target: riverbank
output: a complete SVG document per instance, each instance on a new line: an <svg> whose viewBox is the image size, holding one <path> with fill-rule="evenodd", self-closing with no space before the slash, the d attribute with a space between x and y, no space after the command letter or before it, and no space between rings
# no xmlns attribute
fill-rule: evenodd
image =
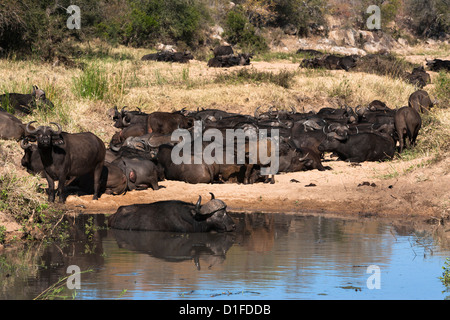
<svg viewBox="0 0 450 320"><path fill-rule="evenodd" d="M303 214L322 214L338 216L377 217L391 217L395 219L417 219L442 224L449 216L449 199L450 181L449 177L450 161L446 158L431 166L425 167L432 159L422 158L409 161L396 160L382 163L368 162L355 165L327 158L324 163L333 169L321 172L316 170L276 175L276 184L257 183L250 185L224 184L188 184L177 181L163 181L158 184L163 187L156 191L150 190L131 191L119 196L104 195L97 201L93 201L91 195L81 196L69 196L65 206L69 211L77 213L96 213L113 214L119 206L133 204L175 199L195 203L199 195L208 200L211 192L227 203L229 211L242 212L271 212Z"/></svg>

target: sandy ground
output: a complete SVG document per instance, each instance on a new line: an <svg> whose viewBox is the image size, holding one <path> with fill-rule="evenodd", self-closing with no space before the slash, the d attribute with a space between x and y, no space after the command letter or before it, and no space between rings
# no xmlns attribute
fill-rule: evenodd
<svg viewBox="0 0 450 320"><path fill-rule="evenodd" d="M119 206L137 203L148 203L156 201L174 199L192 202L196 202L200 194L207 201L210 197L209 192L213 192L217 198L221 199L227 203L229 212L272 212L306 214L323 214L336 216L387 217L394 219L419 219L439 223L443 222L449 216L450 161L446 159L431 167L409 172L410 168L419 166L428 159L416 159L412 161L366 162L356 165L327 158L323 163L333 168L323 172L316 170L276 175L276 184L257 183L252 185L232 184L191 184L175 181L161 181L159 190L142 190L129 192L118 196L104 195L97 201L93 201L91 195L81 196L68 196L65 206L68 210L77 213L98 213L113 214Z"/></svg>

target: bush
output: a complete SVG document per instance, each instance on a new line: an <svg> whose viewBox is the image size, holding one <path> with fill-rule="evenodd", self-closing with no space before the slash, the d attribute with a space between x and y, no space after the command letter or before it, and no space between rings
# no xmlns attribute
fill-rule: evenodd
<svg viewBox="0 0 450 320"><path fill-rule="evenodd" d="M250 23L244 13L244 9L240 6L236 6L233 10L230 10L226 16L224 30L225 28L224 36L227 40L227 41L233 45L237 45L245 51L250 52L263 52L268 50L268 46L265 40L261 35L257 35L255 27Z"/></svg>
<svg viewBox="0 0 450 320"><path fill-rule="evenodd" d="M111 10L105 10L102 20L96 26L98 34L113 42L117 42L128 45L139 46L155 45L158 42L181 42L189 47L194 48L203 43L203 39L206 28L211 19L208 11L203 2L184 0L169 0L165 1L153 0L148 1L130 0L126 2L121 2L118 13Z"/></svg>
<svg viewBox="0 0 450 320"><path fill-rule="evenodd" d="M413 32L422 37L439 37L442 35L448 34L450 30L450 18L448 6L448 1L444 0L431 0L427 1L417 0L406 0L404 4L407 14L411 17L409 25Z"/></svg>
<svg viewBox="0 0 450 320"><path fill-rule="evenodd" d="M308 36L310 32L310 27L314 25L321 25L326 26L325 14L327 7L327 2L323 0L274 0L274 6L277 17L277 22L281 27L289 24L295 26L298 30L298 35L303 36Z"/></svg>

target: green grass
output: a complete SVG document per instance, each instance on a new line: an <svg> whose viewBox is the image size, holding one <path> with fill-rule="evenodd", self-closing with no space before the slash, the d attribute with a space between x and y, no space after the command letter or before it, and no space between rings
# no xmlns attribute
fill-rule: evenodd
<svg viewBox="0 0 450 320"><path fill-rule="evenodd" d="M81 75L73 78L73 89L74 93L80 97L95 100L101 100L105 97L108 90L108 81L106 72L104 68L96 64L91 64L86 66Z"/></svg>

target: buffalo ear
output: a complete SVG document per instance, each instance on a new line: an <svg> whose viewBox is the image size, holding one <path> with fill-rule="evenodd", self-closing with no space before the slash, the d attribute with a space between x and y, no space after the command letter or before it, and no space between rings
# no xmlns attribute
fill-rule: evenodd
<svg viewBox="0 0 450 320"><path fill-rule="evenodd" d="M58 146L64 145L65 143L65 142L62 136L60 135L53 135L52 138L52 144Z"/></svg>

